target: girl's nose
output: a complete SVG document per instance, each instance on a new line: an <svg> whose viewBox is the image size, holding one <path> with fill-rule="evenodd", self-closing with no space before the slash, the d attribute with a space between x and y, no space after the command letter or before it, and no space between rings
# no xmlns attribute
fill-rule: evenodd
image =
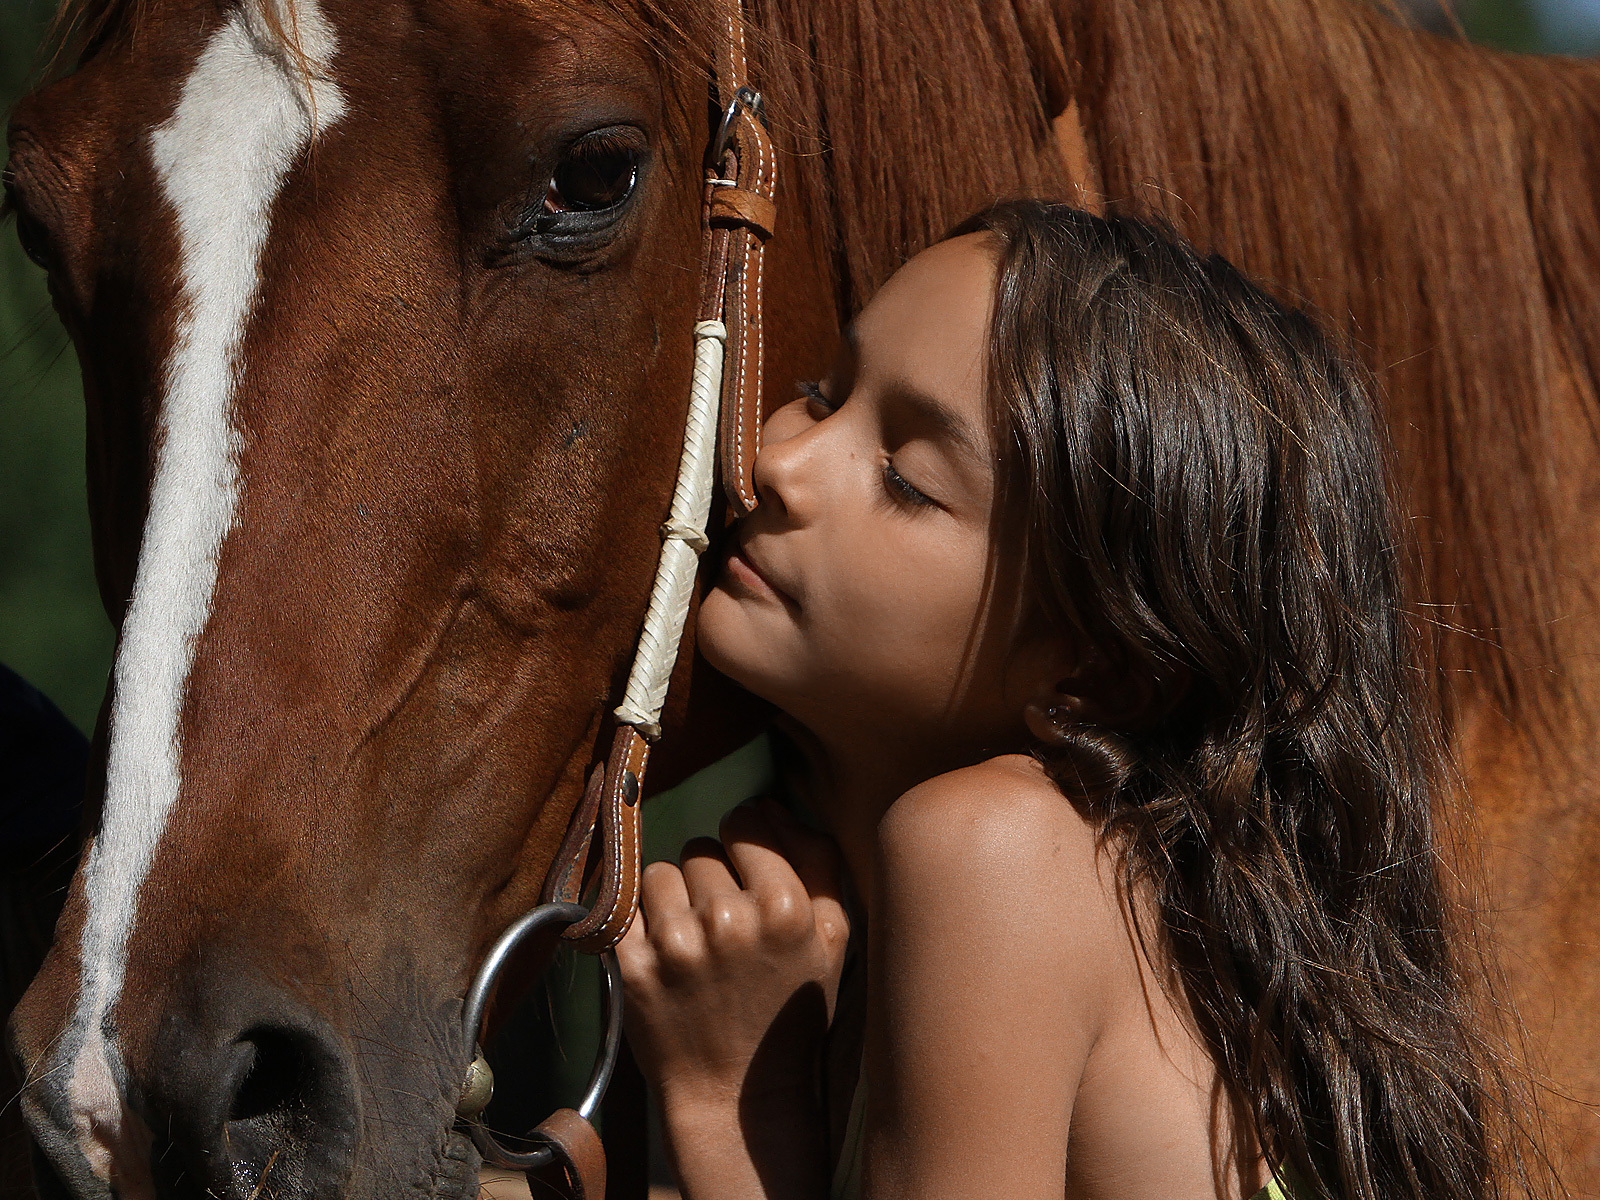
<svg viewBox="0 0 1600 1200"><path fill-rule="evenodd" d="M809 509L811 496L816 486L819 422L810 416L803 401L796 401L777 410L768 420L763 429L763 443L754 463L753 478L760 504L793 517L801 515Z"/></svg>

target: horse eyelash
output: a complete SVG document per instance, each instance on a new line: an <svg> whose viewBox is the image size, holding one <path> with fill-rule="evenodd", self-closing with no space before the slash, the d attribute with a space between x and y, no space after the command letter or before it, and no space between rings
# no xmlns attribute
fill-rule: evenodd
<svg viewBox="0 0 1600 1200"><path fill-rule="evenodd" d="M567 153L591 154L601 156L612 153L621 154L640 154L641 148L638 139L619 129L607 128L590 132L577 139L568 146Z"/></svg>

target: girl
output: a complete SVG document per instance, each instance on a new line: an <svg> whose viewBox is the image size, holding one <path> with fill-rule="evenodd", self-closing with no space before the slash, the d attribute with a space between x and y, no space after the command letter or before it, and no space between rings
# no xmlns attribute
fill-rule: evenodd
<svg viewBox="0 0 1600 1200"><path fill-rule="evenodd" d="M778 708L803 760L799 789L842 852L771 804L730 815L720 843L701 843L645 873L641 917L621 947L631 1041L658 1098L674 1170L691 1200L820 1199L833 1194L906 1199L1319 1196L1442 1200L1493 1195L1486 1087L1451 952L1431 828L1442 764L1402 607L1400 538L1386 492L1385 446L1366 394L1312 323L1239 275L1147 225L1033 201L998 206L906 265L860 315L830 376L772 417L755 473L761 496L700 615L699 643L711 663ZM829 1037L826 1107L816 1084L852 921L865 950L864 1053L851 1048L846 1010Z"/></svg>

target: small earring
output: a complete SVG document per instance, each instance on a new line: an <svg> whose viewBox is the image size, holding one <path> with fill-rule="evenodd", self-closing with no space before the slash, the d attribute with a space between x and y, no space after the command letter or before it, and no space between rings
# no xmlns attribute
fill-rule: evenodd
<svg viewBox="0 0 1600 1200"><path fill-rule="evenodd" d="M1024 716L1030 732L1041 741L1052 744L1059 744L1068 740L1070 728L1077 723L1075 719L1075 706L1059 704L1043 706L1033 702L1025 707Z"/></svg>

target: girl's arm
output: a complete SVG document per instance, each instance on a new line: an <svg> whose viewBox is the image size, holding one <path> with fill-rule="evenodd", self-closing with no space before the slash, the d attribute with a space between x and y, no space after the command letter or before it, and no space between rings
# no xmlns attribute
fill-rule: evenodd
<svg viewBox="0 0 1600 1200"><path fill-rule="evenodd" d="M1067 1137L1077 1085L1129 950L1112 880L1103 879L1093 833L1030 760L987 763L933 779L898 799L880 825L871 907L864 1198L871 1200L1060 1200L1065 1185ZM629 1037L659 1098L677 1177L690 1200L825 1200L829 1170L814 1084L818 1049L832 1006L847 935L832 845L773 809L765 819L740 809L724 824L725 860L712 842L686 850L682 871L655 863L646 879L642 921L618 948L629 993Z"/></svg>
<svg viewBox="0 0 1600 1200"><path fill-rule="evenodd" d="M1067 1144L1077 1086L1128 958L1125 924L1093 832L1030 760L1012 757L941 776L914 789L892 807L880 827L880 856L874 875L869 969L868 1096L863 1196L876 1200L1060 1200L1065 1185Z"/></svg>
<svg viewBox="0 0 1600 1200"><path fill-rule="evenodd" d="M628 1038L657 1097L675 1173L688 1200L823 1200L828 1189L825 1133L816 1093L816 1067L821 1041L831 1017L848 936L848 922L840 897L841 864L830 840L805 829L769 801L758 810L742 806L724 819L721 846L706 839L686 846L680 869L661 862L646 867L639 919L617 948L627 991Z"/></svg>

